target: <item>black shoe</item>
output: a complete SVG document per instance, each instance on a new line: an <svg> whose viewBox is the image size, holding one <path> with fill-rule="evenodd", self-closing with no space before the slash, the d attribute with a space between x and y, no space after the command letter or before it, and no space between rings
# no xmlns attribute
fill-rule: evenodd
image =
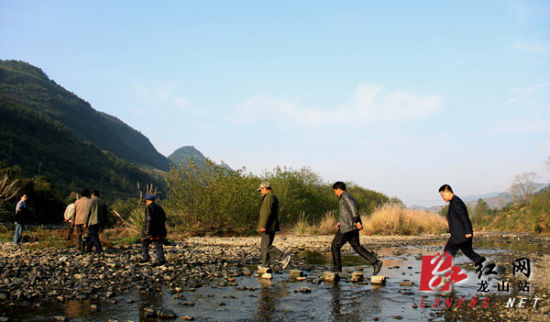
<svg viewBox="0 0 550 322"><path fill-rule="evenodd" d="M152 266L155 267L161 266L167 263L165 262L167 261L163 260L161 261L160 261L152 263Z"/></svg>
<svg viewBox="0 0 550 322"><path fill-rule="evenodd" d="M475 265L476 269L479 265L479 267L482 267L484 262L486 261L486 258L484 257L482 257L480 261L477 263Z"/></svg>
<svg viewBox="0 0 550 322"><path fill-rule="evenodd" d="M382 261L379 260L373 264L373 276L377 275L380 271L383 265Z"/></svg>

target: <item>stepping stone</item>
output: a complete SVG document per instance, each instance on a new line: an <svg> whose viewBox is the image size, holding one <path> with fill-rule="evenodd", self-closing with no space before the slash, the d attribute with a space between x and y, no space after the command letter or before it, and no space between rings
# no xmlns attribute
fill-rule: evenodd
<svg viewBox="0 0 550 322"><path fill-rule="evenodd" d="M272 273L272 269L268 267L264 268L258 267L258 269L257 273L260 275L267 273Z"/></svg>
<svg viewBox="0 0 550 322"><path fill-rule="evenodd" d="M374 285L385 285L386 281L386 276L383 276L379 275L377 276L372 276L371 279L371 284Z"/></svg>
<svg viewBox="0 0 550 322"><path fill-rule="evenodd" d="M299 277L303 277L303 271L299 270L291 270L290 273L290 279L297 279Z"/></svg>
<svg viewBox="0 0 550 322"><path fill-rule="evenodd" d="M261 278L264 279L271 279L273 278L271 273L265 273L261 275Z"/></svg>
<svg viewBox="0 0 550 322"><path fill-rule="evenodd" d="M411 281L402 281L401 283L400 281L400 286L412 286L415 284Z"/></svg>
<svg viewBox="0 0 550 322"><path fill-rule="evenodd" d="M325 271L323 275L323 280L326 282L338 282L340 278L339 274L336 272Z"/></svg>
<svg viewBox="0 0 550 322"><path fill-rule="evenodd" d="M364 275L363 272L353 272L352 275L352 282L359 282L363 280L364 279Z"/></svg>

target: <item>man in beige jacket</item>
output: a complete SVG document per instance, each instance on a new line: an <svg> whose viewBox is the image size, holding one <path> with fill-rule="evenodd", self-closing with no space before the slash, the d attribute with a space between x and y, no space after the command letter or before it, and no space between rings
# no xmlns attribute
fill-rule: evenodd
<svg viewBox="0 0 550 322"><path fill-rule="evenodd" d="M85 252L85 246L87 243L87 234L86 221L90 214L91 204L90 196L90 192L87 188L81 191L81 198L75 202L75 219L73 223L73 227L76 232L76 241L77 249L81 252Z"/></svg>

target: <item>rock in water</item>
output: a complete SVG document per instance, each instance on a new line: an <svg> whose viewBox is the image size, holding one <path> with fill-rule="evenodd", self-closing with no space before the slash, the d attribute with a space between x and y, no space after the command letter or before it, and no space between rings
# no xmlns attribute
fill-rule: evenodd
<svg viewBox="0 0 550 322"><path fill-rule="evenodd" d="M176 319L177 317L176 313L170 310L164 309L160 309L158 312L158 317L161 319Z"/></svg>
<svg viewBox="0 0 550 322"><path fill-rule="evenodd" d="M290 273L290 279L295 279L299 277L302 277L303 275L303 271L299 270L291 270Z"/></svg>
<svg viewBox="0 0 550 322"><path fill-rule="evenodd" d="M402 281L401 283L400 281L400 286L412 286L415 284L411 281Z"/></svg>
<svg viewBox="0 0 550 322"><path fill-rule="evenodd" d="M358 282L363 280L364 279L364 275L363 272L353 272L352 275L352 279L354 279Z"/></svg>
<svg viewBox="0 0 550 322"><path fill-rule="evenodd" d="M263 274L270 273L272 272L271 268L267 267L258 267L258 274L262 275Z"/></svg>
<svg viewBox="0 0 550 322"><path fill-rule="evenodd" d="M323 274L323 280L326 282L338 282L340 277L338 273L336 272L325 271Z"/></svg>
<svg viewBox="0 0 550 322"><path fill-rule="evenodd" d="M271 279L273 278L271 273L265 273L261 275L261 278L264 279Z"/></svg>
<svg viewBox="0 0 550 322"><path fill-rule="evenodd" d="M311 293L311 289L307 287L302 287L301 289L300 287L300 292L303 293Z"/></svg>
<svg viewBox="0 0 550 322"><path fill-rule="evenodd" d="M386 276L383 276L379 275L377 276L372 276L371 279L371 284L374 285L385 285L386 283Z"/></svg>

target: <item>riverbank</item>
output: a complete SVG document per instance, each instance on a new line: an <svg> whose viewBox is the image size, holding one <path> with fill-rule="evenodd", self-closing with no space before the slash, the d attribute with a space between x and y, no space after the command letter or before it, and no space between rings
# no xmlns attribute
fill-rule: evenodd
<svg viewBox="0 0 550 322"><path fill-rule="evenodd" d="M146 294L150 297L169 298L183 308L181 312L193 312L198 319L202 299L197 295L208 296L200 292L226 292L227 299L211 298L221 303L229 302L232 296L237 299L245 295L238 290L246 288L251 296L260 296L262 287L257 285L257 278L253 276L255 268L259 261L259 237L194 237L173 241L171 245L165 247L168 264L158 267L138 264L140 257L140 245L110 245L103 256L92 254L81 255L71 248L42 248L27 242L20 249L7 242L0 245L0 266L4 268L0 274L0 308L4 317L19 320L29 314L29 308L36 312L56 312L68 318L83 316L119 319L115 310L114 316L105 316L108 307L124 307L130 311L137 309L128 307L137 300L134 294ZM540 309L524 312L528 317L539 313L548 318L548 307L550 254L548 237L517 234L486 233L476 235L475 247L483 249L502 265L510 265L509 261L520 255L531 257L533 274L530 281L533 288L529 296L541 295ZM377 252L385 264L381 274L388 275L399 291L399 281L406 277L417 284L420 272L421 255L434 254L440 251L448 235L427 235L423 236L361 236L362 244ZM282 250L293 253L293 260L287 270L283 271L276 265L272 287L279 288L288 278L289 269L303 270L309 278L299 287L309 287L316 292L316 280L330 265L330 243L333 236L300 236L285 234L276 237L274 244ZM343 249L347 266L365 270L365 274L370 274L371 269L347 247ZM67 313L66 308L77 303L87 308L76 313ZM474 267L461 256L462 266L471 271ZM141 317L149 307L139 306L138 310ZM391 299L392 288L388 285L386 292ZM225 305L219 305L225 310L232 310ZM448 315L454 311L444 311Z"/></svg>

